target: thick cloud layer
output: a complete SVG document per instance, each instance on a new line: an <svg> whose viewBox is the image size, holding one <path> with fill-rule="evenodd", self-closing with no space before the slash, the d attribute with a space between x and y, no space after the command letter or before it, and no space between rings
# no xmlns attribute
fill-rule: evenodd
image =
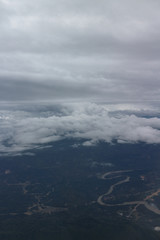
<svg viewBox="0 0 160 240"><path fill-rule="evenodd" d="M30 105L21 106L13 105L11 106L1 105L0 116L0 155L10 155L25 154L35 149L46 147L52 143L54 148L54 142L63 139L71 138L76 139L81 139L84 146L90 146L95 145L100 141L111 143L116 140L120 143L136 143L140 141L147 143L160 143L160 123L159 112L156 107L155 109L142 106L124 105L120 104L116 105L110 104L112 105L89 103L79 103L69 104L50 105L40 105L42 106Z"/></svg>
<svg viewBox="0 0 160 240"><path fill-rule="evenodd" d="M129 0L63 0L34 0L30 1L24 0L1 0L0 5L0 27L1 31L0 38L0 100L6 101L11 100L30 100L75 99L75 98L84 99L125 100L158 100L160 93L160 44L160 13L159 15L160 4L160 0L141 0L137 1Z"/></svg>

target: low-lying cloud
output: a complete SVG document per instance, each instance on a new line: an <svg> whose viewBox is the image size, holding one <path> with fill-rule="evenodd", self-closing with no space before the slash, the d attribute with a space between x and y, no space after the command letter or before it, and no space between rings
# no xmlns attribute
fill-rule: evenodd
<svg viewBox="0 0 160 240"><path fill-rule="evenodd" d="M68 104L43 105L39 106L34 105L16 106L1 106L0 115L0 155L10 155L25 154L34 149L46 147L52 143L54 148L54 142L64 139L70 138L83 140L82 146L90 146L95 145L100 141L111 143L116 140L119 143L131 143L144 142L150 144L160 144L160 118L156 109L146 108L144 106L138 107L140 106L117 104L119 105L112 104L78 103L73 104L68 103Z"/></svg>

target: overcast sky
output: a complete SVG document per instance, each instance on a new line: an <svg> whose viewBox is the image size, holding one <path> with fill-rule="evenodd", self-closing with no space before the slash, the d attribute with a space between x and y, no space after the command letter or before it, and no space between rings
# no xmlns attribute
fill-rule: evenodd
<svg viewBox="0 0 160 240"><path fill-rule="evenodd" d="M160 100L160 13L160 0L154 0L49 0L0 0L0 7L0 101L34 100L39 101L47 100L76 99L116 101L141 100Z"/></svg>

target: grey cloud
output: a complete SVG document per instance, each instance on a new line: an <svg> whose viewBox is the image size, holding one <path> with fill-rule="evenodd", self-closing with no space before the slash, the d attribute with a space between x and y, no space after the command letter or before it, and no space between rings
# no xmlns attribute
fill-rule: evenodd
<svg viewBox="0 0 160 240"><path fill-rule="evenodd" d="M160 35L159 31L160 21L159 11L160 3L158 0L141 0L137 2L130 0L106 0L95 1L61 0L35 0L31 1L23 0L20 1L2 0L0 4L0 24L1 28L0 41L0 60L1 64L0 71L0 100L34 100L38 101L42 100L79 98L86 99L125 100L158 100L160 92L159 74L160 56L159 45Z"/></svg>

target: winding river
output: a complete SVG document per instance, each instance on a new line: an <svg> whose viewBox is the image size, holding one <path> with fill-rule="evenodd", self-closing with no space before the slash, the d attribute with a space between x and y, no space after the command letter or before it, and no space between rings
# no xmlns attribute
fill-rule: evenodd
<svg viewBox="0 0 160 240"><path fill-rule="evenodd" d="M159 189L153 193L149 195L142 201L135 201L125 202L117 204L108 204L104 202L103 201L104 196L108 196L109 195L113 192L115 187L122 184L126 183L130 181L130 177L128 176L123 180L119 181L116 183L110 186L109 190L105 193L99 196L97 200L97 203L103 206L109 206L107 207L118 206L123 206L132 205L136 205L132 212L131 213L136 210L138 206L143 205L149 210L155 213L160 215L160 209L157 208L154 204L150 205L147 201L148 200L155 196L158 196L160 192L160 189ZM124 173L130 172L133 170L126 170L124 171L116 171L108 172L104 174L100 177L101 179L106 180L109 175ZM113 178L115 178L114 176Z"/></svg>

